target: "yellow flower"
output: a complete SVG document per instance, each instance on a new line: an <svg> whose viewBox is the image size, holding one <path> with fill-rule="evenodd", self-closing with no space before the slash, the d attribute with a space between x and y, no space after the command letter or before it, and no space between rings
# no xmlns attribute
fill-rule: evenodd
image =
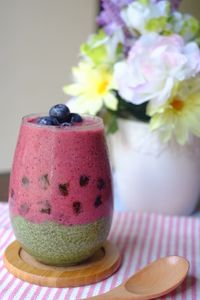
<svg viewBox="0 0 200 300"><path fill-rule="evenodd" d="M73 68L73 72L75 83L71 85L63 87L63 91L67 94L76 97L77 105L79 109L79 112L85 113L89 113L94 115L98 113L104 105L108 108L112 110L117 110L117 99L112 91L115 87L113 78L113 74L107 68L103 67L94 67L90 64L81 62L77 68Z"/></svg>
<svg viewBox="0 0 200 300"><path fill-rule="evenodd" d="M160 129L161 137L165 142L169 141L173 136L177 139L178 143L182 145L188 141L191 134L200 137L200 76L192 79L188 80L176 85L174 89L173 94L169 101L156 112L152 117L150 126L152 130Z"/></svg>

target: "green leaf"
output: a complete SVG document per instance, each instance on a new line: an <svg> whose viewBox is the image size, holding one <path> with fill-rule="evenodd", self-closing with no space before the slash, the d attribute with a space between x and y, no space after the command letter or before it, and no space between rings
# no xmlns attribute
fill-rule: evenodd
<svg viewBox="0 0 200 300"><path fill-rule="evenodd" d="M118 100L118 104L117 111L113 111L108 109L105 107L100 111L98 115L102 118L103 118L106 129L107 134L111 134L115 133L118 129L118 118L131 119L136 119L140 121L147 122L149 123L151 119L147 114L147 108L148 102L139 105L135 105L122 99L117 92L113 90Z"/></svg>
<svg viewBox="0 0 200 300"><path fill-rule="evenodd" d="M139 0L138 2L143 5L146 6L150 5L149 4L149 0Z"/></svg>
<svg viewBox="0 0 200 300"><path fill-rule="evenodd" d="M82 44L80 49L82 54L92 60L93 63L97 65L100 64L105 61L108 55L105 42L107 38L107 37L104 31L100 30L99 30L97 34L92 35L86 43Z"/></svg>
<svg viewBox="0 0 200 300"><path fill-rule="evenodd" d="M106 59L107 55L106 47L104 46L100 46L96 48L89 47L91 46L87 44L83 44L81 47L81 51L83 54L91 59L95 65L97 65L101 63Z"/></svg>
<svg viewBox="0 0 200 300"><path fill-rule="evenodd" d="M199 31L200 27L199 21L195 18L191 16L183 22L183 25L181 30L180 33L183 37L188 35L190 32L191 37L195 37Z"/></svg>
<svg viewBox="0 0 200 300"><path fill-rule="evenodd" d="M160 17L158 18L150 19L145 26L146 30L153 32L161 32L165 30L167 23L167 17Z"/></svg>
<svg viewBox="0 0 200 300"><path fill-rule="evenodd" d="M108 110L104 113L103 117L104 123L106 127L106 130L107 134L114 134L118 129L117 115L113 112Z"/></svg>
<svg viewBox="0 0 200 300"><path fill-rule="evenodd" d="M120 117L128 119L135 118L139 120L144 122L148 122L150 121L150 117L147 114L147 108L148 102L138 105L133 104L124 100L117 94L118 102L118 106L117 115Z"/></svg>

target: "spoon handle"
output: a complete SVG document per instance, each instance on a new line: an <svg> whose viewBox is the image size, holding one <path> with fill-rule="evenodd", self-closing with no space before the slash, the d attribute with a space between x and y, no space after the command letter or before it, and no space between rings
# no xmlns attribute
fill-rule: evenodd
<svg viewBox="0 0 200 300"><path fill-rule="evenodd" d="M123 285L122 285L104 294L92 297L91 298L87 298L87 300L121 300L128 300L141 299L145 299L143 298L137 298L139 297L135 295L131 293L130 293L125 289Z"/></svg>

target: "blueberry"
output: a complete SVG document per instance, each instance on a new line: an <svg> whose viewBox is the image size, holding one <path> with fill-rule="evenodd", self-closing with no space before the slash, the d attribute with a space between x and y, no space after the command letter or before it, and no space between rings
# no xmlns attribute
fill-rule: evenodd
<svg viewBox="0 0 200 300"><path fill-rule="evenodd" d="M57 119L53 117L45 116L46 117L42 117L37 120L37 124L42 125L50 125L55 126L59 125L59 123Z"/></svg>
<svg viewBox="0 0 200 300"><path fill-rule="evenodd" d="M71 113L70 115L70 119L71 123L78 123L83 121L83 119L79 114L75 113Z"/></svg>
<svg viewBox="0 0 200 300"><path fill-rule="evenodd" d="M68 117L70 113L70 111L68 107L66 105L62 104L58 104L54 106L49 110L49 113L50 117L54 117L61 123L67 122L68 121Z"/></svg>

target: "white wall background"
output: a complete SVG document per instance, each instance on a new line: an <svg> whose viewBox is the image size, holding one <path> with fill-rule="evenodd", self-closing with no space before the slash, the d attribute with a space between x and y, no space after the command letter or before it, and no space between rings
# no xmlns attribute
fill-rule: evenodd
<svg viewBox="0 0 200 300"><path fill-rule="evenodd" d="M87 35L95 30L95 16L97 12L98 0L0 0L0 173L10 169L20 123L21 117L32 112L46 111L53 104L57 102L64 102L67 98L62 92L62 87L65 83L70 82L70 72L71 66L77 63L79 46L86 39ZM192 13L200 19L200 0L185 0L182 5L183 10Z"/></svg>
<svg viewBox="0 0 200 300"><path fill-rule="evenodd" d="M20 123L21 117L32 112L40 112L47 111L52 104L65 101L68 98L62 92L62 86L70 81L70 72L71 66L77 63L79 47L82 42L86 39L87 35L95 30L95 16L97 13L97 0L0 0L0 172L10 169Z"/></svg>

